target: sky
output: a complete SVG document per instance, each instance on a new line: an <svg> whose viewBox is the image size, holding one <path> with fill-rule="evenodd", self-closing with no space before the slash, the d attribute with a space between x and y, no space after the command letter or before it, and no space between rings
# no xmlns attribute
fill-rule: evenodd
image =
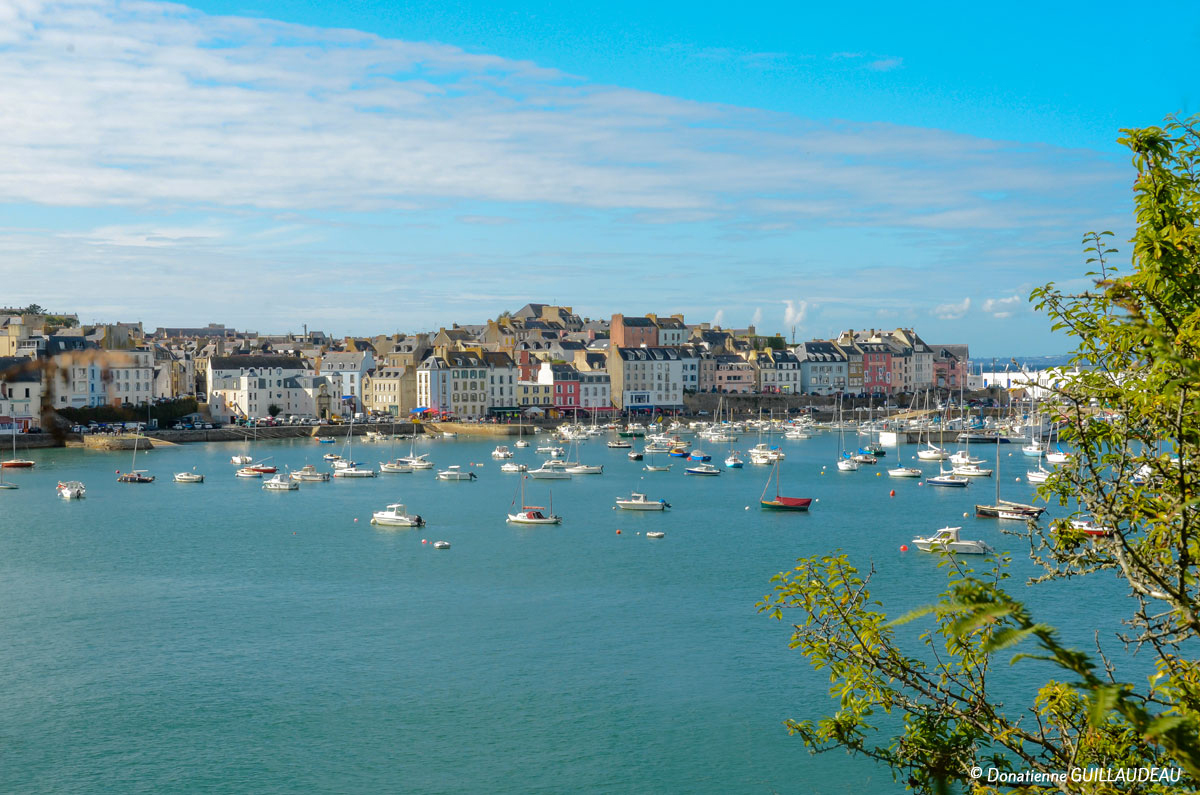
<svg viewBox="0 0 1200 795"><path fill-rule="evenodd" d="M0 303L77 312L84 322L141 320L148 327L217 324L266 332L320 329L336 335L404 332L480 321L532 301L571 305L581 316L683 312L687 318L810 340L849 328L914 327L929 343L969 343L974 356L1054 354L1070 349L1026 299L1043 282L1082 286L1081 237L1089 230L1112 229L1127 267L1132 171L1118 131L1200 111L1200 6L1191 2L1158 2L1149 21L1141 7L1112 3L1015 4L775 3L750 4L483 2L141 2L0 0Z"/></svg>

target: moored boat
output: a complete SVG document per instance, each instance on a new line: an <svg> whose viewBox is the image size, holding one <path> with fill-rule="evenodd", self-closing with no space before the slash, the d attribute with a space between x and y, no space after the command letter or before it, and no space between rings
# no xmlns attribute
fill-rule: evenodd
<svg viewBox="0 0 1200 795"><path fill-rule="evenodd" d="M913 538L913 544L922 551L947 550L955 553L970 554L989 554L995 551L982 540L964 540L960 538L961 527L945 527L937 530L933 536Z"/></svg>
<svg viewBox="0 0 1200 795"><path fill-rule="evenodd" d="M174 475L174 481L180 483L204 483L204 475L193 472L179 472Z"/></svg>
<svg viewBox="0 0 1200 795"><path fill-rule="evenodd" d="M289 474L293 480L307 482L325 482L330 480L330 473L319 471L313 465L309 464Z"/></svg>
<svg viewBox="0 0 1200 795"><path fill-rule="evenodd" d="M642 511L663 511L672 506L664 500L649 500L645 494L634 492L630 497L626 498L618 497L616 500L616 506L621 509L625 510Z"/></svg>
<svg viewBox="0 0 1200 795"><path fill-rule="evenodd" d="M79 481L66 481L57 483L57 492L60 497L67 500L78 499L83 499L86 495L86 489L83 483Z"/></svg>
<svg viewBox="0 0 1200 795"><path fill-rule="evenodd" d="M475 480L476 476L474 472L463 471L460 465L450 465L447 469L438 471L436 475L437 479L441 480L456 481L464 481Z"/></svg>
<svg viewBox="0 0 1200 795"><path fill-rule="evenodd" d="M274 477L265 480L262 485L263 490L278 491L291 491L299 489L299 483L281 473L277 473Z"/></svg>
<svg viewBox="0 0 1200 795"><path fill-rule="evenodd" d="M373 512L371 524L387 526L421 527L425 525L424 519L419 515L413 515L408 513L404 504L396 503L387 506L384 510Z"/></svg>

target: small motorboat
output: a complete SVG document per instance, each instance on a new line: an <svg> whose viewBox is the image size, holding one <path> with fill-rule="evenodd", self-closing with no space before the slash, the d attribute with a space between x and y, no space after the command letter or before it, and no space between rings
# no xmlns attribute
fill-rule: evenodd
<svg viewBox="0 0 1200 795"><path fill-rule="evenodd" d="M445 438L457 438L458 434L457 432L447 431L443 431L441 435Z"/></svg>
<svg viewBox="0 0 1200 795"><path fill-rule="evenodd" d="M644 535L648 538L655 539L661 539L665 537L665 533L661 531L649 531Z"/></svg>
<svg viewBox="0 0 1200 795"><path fill-rule="evenodd" d="M665 472L671 470L672 465L668 464L666 465L656 465L648 464L643 467L643 471L652 472Z"/></svg>
<svg viewBox="0 0 1200 795"><path fill-rule="evenodd" d="M293 480L307 482L325 482L330 480L330 473L319 471L313 465L309 464L296 471L291 472L290 476Z"/></svg>
<svg viewBox="0 0 1200 795"><path fill-rule="evenodd" d="M643 453L635 451L632 451L627 454L628 459L632 461L639 461L643 460Z"/></svg>
<svg viewBox="0 0 1200 795"><path fill-rule="evenodd" d="M539 506L523 506L521 510L514 514L507 514L507 521L511 523L541 525L561 524L562 518L558 515L542 513L545 509Z"/></svg>
<svg viewBox="0 0 1200 795"><path fill-rule="evenodd" d="M204 475L193 472L179 472L174 475L174 482L183 483L204 483Z"/></svg>
<svg viewBox="0 0 1200 795"><path fill-rule="evenodd" d="M37 464L33 460L14 458L0 462L0 467L8 469L9 468L32 468Z"/></svg>
<svg viewBox="0 0 1200 795"><path fill-rule="evenodd" d="M390 504L383 510L372 513L371 524L386 526L421 527L426 523L420 515L412 515L408 513L403 503Z"/></svg>
<svg viewBox="0 0 1200 795"><path fill-rule="evenodd" d="M886 451L883 447L875 445L869 445L858 448L857 454L872 456L877 458L886 456Z"/></svg>
<svg viewBox="0 0 1200 795"><path fill-rule="evenodd" d="M323 458L325 461L334 462L341 461L342 457L340 454L330 453L324 455Z"/></svg>
<svg viewBox="0 0 1200 795"><path fill-rule="evenodd" d="M528 471L527 465L512 462L508 462L501 465L500 470L506 473L519 473Z"/></svg>
<svg viewBox="0 0 1200 795"><path fill-rule="evenodd" d="M984 542L979 540L964 540L960 538L961 527L945 527L940 529L932 536L914 538L913 543L919 550L928 552L936 550L947 550L955 553L970 554L991 554L995 551Z"/></svg>
<svg viewBox="0 0 1200 795"><path fill-rule="evenodd" d="M149 483L154 482L155 478L153 475L149 475L146 470L135 470L125 473L118 473L118 482L125 483Z"/></svg>
<svg viewBox="0 0 1200 795"><path fill-rule="evenodd" d="M745 462L735 454L730 454L724 461L724 463L727 468L743 468Z"/></svg>
<svg viewBox="0 0 1200 795"><path fill-rule="evenodd" d="M291 491L299 489L299 483L281 473L277 473L274 477L265 480L262 485L263 490L278 491Z"/></svg>
<svg viewBox="0 0 1200 795"><path fill-rule="evenodd" d="M507 446L500 445L493 450L491 455L495 459L510 459L513 457L513 453L509 450Z"/></svg>
<svg viewBox="0 0 1200 795"><path fill-rule="evenodd" d="M858 464L873 465L878 463L878 459L873 455L862 453L858 453L851 456L851 460Z"/></svg>
<svg viewBox="0 0 1200 795"><path fill-rule="evenodd" d="M257 470L248 467L244 467L237 470L236 477L243 478L261 478L263 473Z"/></svg>
<svg viewBox="0 0 1200 795"><path fill-rule="evenodd" d="M321 437L316 437L316 441L321 444L333 444L336 440L332 437L323 436Z"/></svg>
<svg viewBox="0 0 1200 795"><path fill-rule="evenodd" d="M661 499L656 501L648 499L645 494L635 492L628 498L617 497L616 502L616 506L621 509L625 510L644 511L663 511L671 507L669 503Z"/></svg>
<svg viewBox="0 0 1200 795"><path fill-rule="evenodd" d="M393 474L406 473L411 473L414 471L412 466L397 459L386 462L380 462L379 471L383 473Z"/></svg>
<svg viewBox="0 0 1200 795"><path fill-rule="evenodd" d="M852 458L844 457L838 459L837 464L837 469L840 471L857 471L859 468L859 463Z"/></svg>
<svg viewBox="0 0 1200 795"><path fill-rule="evenodd" d="M702 462L707 462L711 460L711 456L699 450L694 450L689 453L687 457L689 461Z"/></svg>
<svg viewBox="0 0 1200 795"><path fill-rule="evenodd" d="M84 498L86 494L86 490L83 483L78 481L67 481L65 482L59 482L56 487L58 495L65 500L80 499Z"/></svg>
<svg viewBox="0 0 1200 795"><path fill-rule="evenodd" d="M450 542L442 540L433 542L433 548L440 550L450 549Z"/></svg>
<svg viewBox="0 0 1200 795"><path fill-rule="evenodd" d="M1071 520L1070 524L1071 528L1092 536L1106 536L1112 534L1113 530L1111 528L1100 526L1089 520Z"/></svg>
<svg viewBox="0 0 1200 795"><path fill-rule="evenodd" d="M618 440L609 441L607 444L607 448L618 449L628 449L632 448L632 444L627 441L618 439Z"/></svg>
<svg viewBox="0 0 1200 795"><path fill-rule="evenodd" d="M232 464L240 466L251 464L254 459L248 455L233 455L230 460Z"/></svg>
<svg viewBox="0 0 1200 795"><path fill-rule="evenodd" d="M341 479L346 478L375 478L379 474L373 469L361 468L356 465L352 465L347 467L335 468L333 473L333 477Z"/></svg>
<svg viewBox="0 0 1200 795"><path fill-rule="evenodd" d="M523 439L518 439L514 444L515 447L520 448L526 448L530 446L529 442Z"/></svg>
<svg viewBox="0 0 1200 795"><path fill-rule="evenodd" d="M695 466L686 468L684 474L691 475L700 475L709 476L721 474L721 470L708 463L700 463Z"/></svg>
<svg viewBox="0 0 1200 795"><path fill-rule="evenodd" d="M474 472L463 471L460 465L450 465L447 469L438 471L436 475L437 479L451 481L466 481L475 480L476 476Z"/></svg>

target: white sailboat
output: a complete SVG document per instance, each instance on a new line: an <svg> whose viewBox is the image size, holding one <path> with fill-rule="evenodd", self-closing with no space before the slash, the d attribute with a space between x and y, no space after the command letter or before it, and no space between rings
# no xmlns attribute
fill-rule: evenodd
<svg viewBox="0 0 1200 795"><path fill-rule="evenodd" d="M507 521L511 523L537 525L556 525L562 523L562 517L555 515L553 511L552 492L550 492L549 508L544 508L540 506L525 505L525 482L528 476L522 476L520 486L520 494L521 508L514 513L507 514ZM515 498L513 504L517 504Z"/></svg>

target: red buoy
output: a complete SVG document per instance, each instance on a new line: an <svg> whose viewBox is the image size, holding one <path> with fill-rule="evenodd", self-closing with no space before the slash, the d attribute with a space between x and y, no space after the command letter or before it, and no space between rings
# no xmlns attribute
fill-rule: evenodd
<svg viewBox="0 0 1200 795"><path fill-rule="evenodd" d="M889 495L890 497L894 497L895 495L895 491L894 489L890 491Z"/></svg>
<svg viewBox="0 0 1200 795"><path fill-rule="evenodd" d="M901 545L900 550L900 551L904 552L908 551L908 546L906 545Z"/></svg>
<svg viewBox="0 0 1200 795"><path fill-rule="evenodd" d="M617 529L616 532L616 534L621 534L622 531L619 529Z"/></svg>

